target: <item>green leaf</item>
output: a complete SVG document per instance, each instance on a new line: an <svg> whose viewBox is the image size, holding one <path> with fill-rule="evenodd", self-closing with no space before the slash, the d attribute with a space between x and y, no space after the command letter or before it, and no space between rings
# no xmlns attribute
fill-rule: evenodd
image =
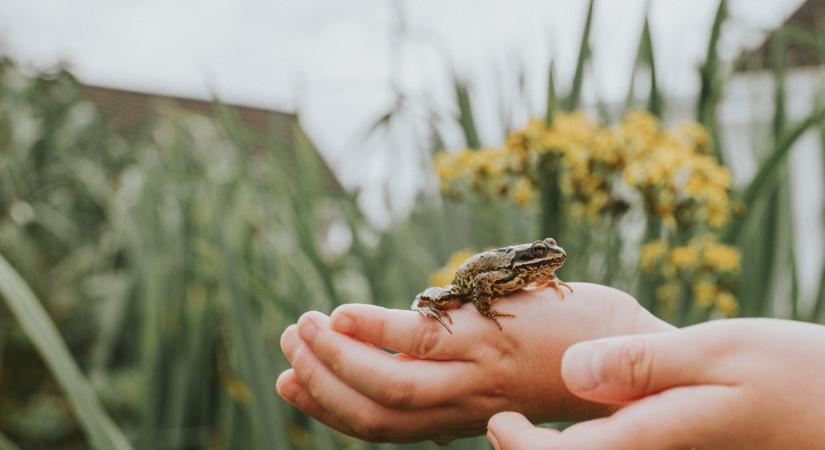
<svg viewBox="0 0 825 450"><path fill-rule="evenodd" d="M579 107L581 94L584 78L584 68L591 55L590 42L590 38L594 6L595 0L590 0L587 14L580 45L577 63L570 93L567 99L565 106L568 111L573 110Z"/></svg>
<svg viewBox="0 0 825 450"><path fill-rule="evenodd" d="M753 204L770 184L770 180L782 161L786 158L794 144L802 135L812 127L816 126L825 120L825 106L820 106L806 118L784 133L780 138L777 145L769 155L761 163L756 174L746 189L743 195L743 201L745 208L745 212L732 221L725 234L725 240L731 242L737 237L744 222L750 217Z"/></svg>
<svg viewBox="0 0 825 450"><path fill-rule="evenodd" d="M554 78L554 63L551 61L548 68L547 85L546 111L545 118L545 123L548 127L552 125L554 112L557 108L557 97Z"/></svg>
<svg viewBox="0 0 825 450"><path fill-rule="evenodd" d="M467 146L472 149L480 149L480 144L472 111L471 103L467 87L461 82L456 79L454 82L454 87L459 109L459 123L464 134Z"/></svg>
<svg viewBox="0 0 825 450"><path fill-rule="evenodd" d="M124 450L132 448L123 434L101 406L88 381L78 367L54 324L39 301L25 282L9 263L0 254L0 293L17 321L39 353L68 398L77 415L80 424L94 448L101 450Z"/></svg>
<svg viewBox="0 0 825 450"><path fill-rule="evenodd" d="M658 81L649 22L649 18L646 17L643 26L638 47L636 60L632 71L628 93L626 100L626 108L632 107L635 102L635 94L636 76L640 67L647 67L650 72L650 87L648 95L648 101L647 110L658 117L661 117L664 106L664 99L658 87Z"/></svg>
<svg viewBox="0 0 825 450"><path fill-rule="evenodd" d="M0 432L0 450L21 450L20 448Z"/></svg>
<svg viewBox="0 0 825 450"><path fill-rule="evenodd" d="M712 110L718 95L717 73L719 61L717 51L717 46L721 33L721 27L727 17L727 0L720 0L711 29L711 34L707 48L705 60L700 69L701 85L700 95L698 100L697 113L697 121L707 126L713 115Z"/></svg>

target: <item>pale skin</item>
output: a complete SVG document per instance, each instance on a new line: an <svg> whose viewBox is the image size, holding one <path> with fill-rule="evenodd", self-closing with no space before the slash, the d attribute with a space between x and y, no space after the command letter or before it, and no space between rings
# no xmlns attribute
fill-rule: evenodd
<svg viewBox="0 0 825 450"><path fill-rule="evenodd" d="M422 317L418 312L355 304L341 306L328 317L318 312L309 312L282 333L281 348L293 367L280 375L276 384L279 395L299 409L336 430L370 441L412 442L426 440L445 442L455 438L485 434L489 417L500 411L517 411L535 422L602 417L616 410L617 406L584 400L575 396L565 387L560 370L562 356L568 347L577 342L611 336L669 331L673 327L649 314L629 295L608 287L585 283L571 283L574 291L561 300L553 289L526 290L499 300L495 304L496 310L517 316L501 319L502 332L469 303L450 311L453 322L451 335L435 320ZM394 356L381 349L399 353Z"/></svg>
<svg viewBox="0 0 825 450"><path fill-rule="evenodd" d="M605 339L576 345L567 350L562 363L562 375L567 387L579 397L602 403L620 403L626 406L609 417L579 423L561 432L535 427L523 415L512 412L499 413L490 419L487 437L497 450L674 449L825 449L822 425L825 420L825 385L822 381L825 370L825 326L771 319L734 319L707 323L667 333Z"/></svg>

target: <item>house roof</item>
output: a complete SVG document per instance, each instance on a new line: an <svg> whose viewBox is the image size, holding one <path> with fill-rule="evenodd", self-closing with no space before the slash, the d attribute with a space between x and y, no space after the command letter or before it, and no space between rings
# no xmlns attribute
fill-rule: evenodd
<svg viewBox="0 0 825 450"><path fill-rule="evenodd" d="M209 101L119 89L109 87L84 85L85 90L93 102L105 112L111 125L118 130L128 132L129 128L138 126L149 117L156 114L160 105L170 106L186 111L215 118L219 113L217 103ZM223 105L231 109L241 124L264 137L286 143L284 147L294 152L298 145L308 145L317 156L322 166L322 172L327 182L327 188L335 192L340 192L344 190L334 173L320 154L312 141L299 124L298 117L294 114L251 107L227 104Z"/></svg>
<svg viewBox="0 0 825 450"><path fill-rule="evenodd" d="M820 48L825 49L825 0L806 0L777 31L781 31L784 27L792 31L800 31L817 42ZM764 42L756 49L744 53L740 59L737 69L739 71L766 70L773 67L772 47L778 38L776 34L770 34ZM790 40L784 44L787 67L809 67L823 64L823 55L796 40Z"/></svg>

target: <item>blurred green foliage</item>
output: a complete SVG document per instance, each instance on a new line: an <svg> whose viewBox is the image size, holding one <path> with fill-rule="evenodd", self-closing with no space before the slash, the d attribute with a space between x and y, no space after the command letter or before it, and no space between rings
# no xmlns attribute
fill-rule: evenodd
<svg viewBox="0 0 825 450"><path fill-rule="evenodd" d="M210 118L159 105L152 116L127 130L116 129L66 70L27 72L6 58L0 60L0 253L11 265L0 270L5 302L0 302L0 448L55 449L107 448L103 440L125 435L133 449L307 448L390 449L404 446L367 444L332 431L304 417L274 394L274 377L288 365L279 352L279 333L307 309L331 310L336 304L358 301L404 308L453 251L531 240L551 231L578 259L564 268L563 279L609 281L646 299L651 287L638 275L639 242L610 237L623 226L565 229L559 187L550 181L541 187L541 202L526 208L480 195L456 201L422 197L409 217L381 230L372 225L357 206L357 192L346 192L331 183L325 166L295 118L289 122L289 135L267 135L243 127L232 110L216 103L218 118ZM761 166L753 182L736 192L747 208L729 226L725 239L744 253L738 296L742 311L749 315L772 315L778 298L787 299L796 318L821 321L825 302L825 273L813 307L801 309L793 253L785 159L799 136L823 124L822 104L800 123L787 123L778 106L773 132L776 138L760 151ZM718 138L714 111L728 73L716 56L716 44L726 15L721 1L701 77L696 119ZM561 96L549 70L546 121L550 123L559 104L569 111L578 107L589 54L591 4L571 93ZM638 69L652 71L646 108L657 115L667 114L655 77L654 44L646 25L639 42ZM456 80L457 122L472 149L480 146L469 89ZM776 68L777 105L783 105L785 69ZM481 438L453 442L449 448L488 448ZM802 42L820 42L795 28L783 36ZM18 273L31 290L9 288ZM716 138L714 151L720 161L724 152ZM640 105L631 91L627 107ZM63 341L47 330L54 323Z"/></svg>

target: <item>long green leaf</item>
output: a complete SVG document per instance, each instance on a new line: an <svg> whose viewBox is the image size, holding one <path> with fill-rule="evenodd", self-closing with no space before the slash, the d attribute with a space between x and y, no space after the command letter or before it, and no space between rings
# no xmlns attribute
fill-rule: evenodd
<svg viewBox="0 0 825 450"><path fill-rule="evenodd" d="M571 91L567 99L565 106L568 111L573 110L579 107L581 94L584 78L584 72L585 66L591 55L590 40L594 7L595 0L590 0L587 13L579 50L577 63L572 84Z"/></svg>
<svg viewBox="0 0 825 450"><path fill-rule="evenodd" d="M715 111L720 98L723 85L719 68L720 62L718 57L717 46L721 33L722 26L727 17L727 0L720 0L711 30L711 34L708 45L705 60L700 69L701 87L696 109L697 121L707 128L711 136L711 148L718 162L724 164L723 152L720 146L720 133Z"/></svg>
<svg viewBox="0 0 825 450"><path fill-rule="evenodd" d="M476 149L480 148L480 143L472 110L471 102L468 90L465 84L457 79L453 82L459 109L459 123L464 134L467 146L472 149Z"/></svg>
<svg viewBox="0 0 825 450"><path fill-rule="evenodd" d="M552 125L554 114L557 108L557 97L554 76L554 63L551 61L548 68L547 85L546 110L545 119L545 123L548 127Z"/></svg>
<svg viewBox="0 0 825 450"><path fill-rule="evenodd" d="M743 199L745 210L743 214L736 217L727 230L725 236L725 240L730 242L737 237L743 224L748 218L754 202L768 186L771 178L774 174L779 164L786 158L794 143L807 131L825 120L825 106L820 106L815 111L788 131L784 133L770 155L762 161L756 174L744 192Z"/></svg>
<svg viewBox="0 0 825 450"><path fill-rule="evenodd" d="M0 431L0 450L21 450L20 448L4 435Z"/></svg>
<svg viewBox="0 0 825 450"><path fill-rule="evenodd" d="M26 283L8 262L0 254L0 291L13 315L35 347L64 391L93 447L100 450L126 450L132 448L127 439L101 406L89 383L73 359L65 343L43 307Z"/></svg>
<svg viewBox="0 0 825 450"><path fill-rule="evenodd" d="M697 113L697 121L703 124L707 125L712 118L712 110L718 93L716 89L718 85L716 81L719 61L717 50L717 46L721 33L721 28L723 23L727 17L727 0L720 0L711 29L711 33L706 53L705 60L700 69L701 85L700 95L698 100Z"/></svg>
<svg viewBox="0 0 825 450"><path fill-rule="evenodd" d="M626 107L629 108L633 106L635 102L635 88L637 72L640 67L645 66L650 70L650 87L648 97L648 103L647 107L648 111L660 118L664 107L664 100L658 86L658 81L649 22L649 18L645 18L643 29L641 34L637 52L637 57L632 71L628 93L626 100Z"/></svg>

